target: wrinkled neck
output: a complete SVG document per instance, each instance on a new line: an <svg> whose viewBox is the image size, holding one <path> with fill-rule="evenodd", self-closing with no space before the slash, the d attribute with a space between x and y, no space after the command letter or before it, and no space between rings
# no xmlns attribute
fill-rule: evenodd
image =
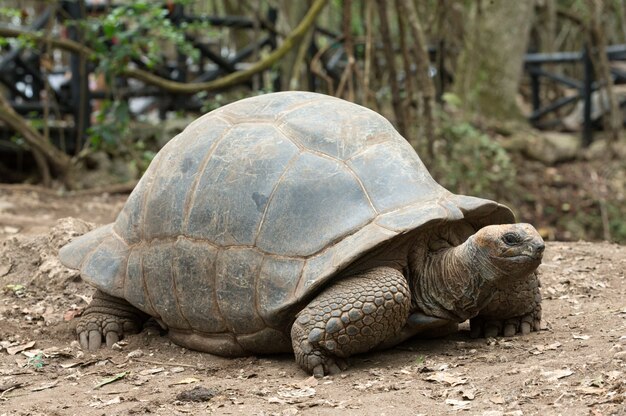
<svg viewBox="0 0 626 416"><path fill-rule="evenodd" d="M490 300L493 290L490 277L492 265L488 262L481 250L477 249L471 237L464 243L454 247L441 249L437 251L424 253L422 266L413 267L413 294L415 303L427 315L439 317L460 322L477 315L481 307Z"/></svg>

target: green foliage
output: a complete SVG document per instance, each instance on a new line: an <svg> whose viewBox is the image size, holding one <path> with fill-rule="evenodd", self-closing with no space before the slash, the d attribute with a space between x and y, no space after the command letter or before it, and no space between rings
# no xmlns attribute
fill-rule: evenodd
<svg viewBox="0 0 626 416"><path fill-rule="evenodd" d="M31 35L20 35L19 37L13 38L0 37L0 48L5 48L9 47L11 49L28 48L33 49L36 45Z"/></svg>
<svg viewBox="0 0 626 416"><path fill-rule="evenodd" d="M458 121L445 114L441 118L439 136L443 139L437 143L438 149L432 170L439 181L447 188L456 193L472 195L500 200L507 199L507 195L514 186L515 180L515 167L505 149L496 141L466 121Z"/></svg>
<svg viewBox="0 0 626 416"><path fill-rule="evenodd" d="M253 91L234 91L226 95L219 93L211 96L208 92L201 92L195 95L196 97L204 101L201 111L205 113L209 112L228 104L248 97L257 96L274 92L272 89L264 88Z"/></svg>
<svg viewBox="0 0 626 416"><path fill-rule="evenodd" d="M21 19L22 15L22 11L18 8L8 7L0 7L0 19L4 20L8 20L10 21L16 19Z"/></svg>
<svg viewBox="0 0 626 416"><path fill-rule="evenodd" d="M222 94L216 94L210 98L208 92L201 92L195 95L197 97L205 102L202 106L202 112L206 113L214 110L228 103L234 101L229 99Z"/></svg>
<svg viewBox="0 0 626 416"><path fill-rule="evenodd" d="M609 201L607 204L607 208L609 220L609 231L613 240L614 241L621 244L626 244L626 209L623 204L620 204L619 201L614 203Z"/></svg>
<svg viewBox="0 0 626 416"><path fill-rule="evenodd" d="M26 289L23 285L19 284L9 284L5 286L4 291L7 292L11 292L17 297L21 297L25 296L26 290Z"/></svg>
<svg viewBox="0 0 626 416"><path fill-rule="evenodd" d="M96 123L88 130L91 149L92 152L103 151L118 158L126 158L130 156L131 160L128 162L133 168L140 172L144 172L147 168L154 157L156 152L148 147L145 141L132 136L130 127L131 121L131 116L127 101L116 100L105 100L96 116Z"/></svg>
<svg viewBox="0 0 626 416"><path fill-rule="evenodd" d="M110 154L129 153L134 155L133 162L141 172L145 169L155 153L145 150L145 143L133 142L128 133L132 116L127 102L121 98L116 88L115 77L121 73L131 61L140 62L151 70L165 64L168 52L178 51L194 61L199 59L199 52L186 38L186 32L198 30L208 34L210 29L207 23L190 23L182 22L177 26L169 19L168 10L163 3L141 0L113 7L105 14L90 17L72 23L82 30L87 46L94 51L94 60L98 62L97 71L104 75L112 99L104 100L96 116L96 121L89 131L89 138L92 150L97 151L101 150ZM174 3L189 4L190 0L179 0Z"/></svg>
<svg viewBox="0 0 626 416"><path fill-rule="evenodd" d="M100 110L96 116L96 122L89 130L89 135L90 143L95 150L111 150L116 147L119 137L126 133L130 120L130 113L127 101L113 100L104 100Z"/></svg>
<svg viewBox="0 0 626 416"><path fill-rule="evenodd" d="M545 214L554 216L558 213L558 219L556 220L557 228L561 230L565 230L569 235L567 236L569 240L585 240L592 239L601 240L607 237L604 233L604 226L601 213L603 209L598 202L584 209L577 209L572 212L561 212L557 209L553 207L544 207ZM621 201L608 200L603 202L606 211L608 231L611 241L621 244L626 243L626 223L624 220L626 213L626 209Z"/></svg>
<svg viewBox="0 0 626 416"><path fill-rule="evenodd" d="M120 73L132 59L139 60L149 68L154 68L164 62L164 51L171 45L190 58L197 61L199 57L199 52L185 37L185 31L201 28L206 28L206 24L194 25L183 22L179 25L175 25L168 17L168 11L161 2L137 1L129 4L121 5L112 8L108 14L76 22L84 31L89 47L93 49L98 59L98 69L103 73L110 76Z"/></svg>

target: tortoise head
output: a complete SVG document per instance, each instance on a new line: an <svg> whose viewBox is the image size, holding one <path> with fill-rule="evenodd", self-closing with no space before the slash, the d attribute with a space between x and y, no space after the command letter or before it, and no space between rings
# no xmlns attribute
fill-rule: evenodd
<svg viewBox="0 0 626 416"><path fill-rule="evenodd" d="M483 267L493 272L483 274L487 279L502 276L514 277L519 276L525 276L532 272L540 265L545 247L543 239L532 225L524 223L511 224L491 225L481 229L470 238L473 242Z"/></svg>

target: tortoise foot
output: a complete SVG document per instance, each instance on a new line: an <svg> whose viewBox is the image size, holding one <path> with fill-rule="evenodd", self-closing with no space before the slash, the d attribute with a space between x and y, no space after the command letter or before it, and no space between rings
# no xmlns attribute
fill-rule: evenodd
<svg viewBox="0 0 626 416"><path fill-rule="evenodd" d="M318 345L315 341L316 335L319 331L309 331L302 325L295 323L292 329L292 338L296 361L299 366L307 372L314 375L318 379L326 375L332 375L337 374L347 369L348 365L345 359L331 355L329 351Z"/></svg>
<svg viewBox="0 0 626 416"><path fill-rule="evenodd" d="M480 316L470 319L470 336L473 338L486 337L495 337L499 336L510 337L519 334L526 335L534 331L539 331L541 326L541 306L539 305L532 312L521 316L504 319L497 319Z"/></svg>
<svg viewBox="0 0 626 416"><path fill-rule="evenodd" d="M124 337L126 334L137 333L141 330L143 322L145 322L147 318L145 314L122 299L116 298L99 291L94 294L93 300L86 309L77 325L76 331L81 347L86 350L94 351L98 349L104 341L107 347L110 347Z"/></svg>
<svg viewBox="0 0 626 416"><path fill-rule="evenodd" d="M507 286L499 288L495 293L491 302L484 307L476 317L470 319L470 334L472 338L484 337L511 336L518 334L525 335L531 332L540 330L542 313L541 302L540 283L536 273L532 273L524 279L509 282Z"/></svg>
<svg viewBox="0 0 626 416"><path fill-rule="evenodd" d="M347 368L345 360L349 356L371 350L382 344L386 345L390 339L397 343L397 335L406 324L410 306L410 299L408 285L403 275L395 269L380 266L367 272L346 278L329 287L309 303L298 315L292 327L291 338L296 360L300 367L318 377L330 374L335 374Z"/></svg>
<svg viewBox="0 0 626 416"><path fill-rule="evenodd" d="M322 348L317 347L312 343L308 341L308 336L301 331L293 331L291 335L299 334L298 338L300 343L296 346L294 342L294 349L296 353L296 361L300 367L317 378L320 378L326 375L332 375L340 373L348 368L348 364L345 359L331 355L330 353Z"/></svg>

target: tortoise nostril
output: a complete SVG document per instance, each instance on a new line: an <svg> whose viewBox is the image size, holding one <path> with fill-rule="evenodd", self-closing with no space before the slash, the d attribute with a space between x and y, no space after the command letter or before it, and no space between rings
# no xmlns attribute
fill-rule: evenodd
<svg viewBox="0 0 626 416"><path fill-rule="evenodd" d="M541 243L540 243L535 246L535 250L537 254L542 254L544 252L545 248L545 244L543 242Z"/></svg>

